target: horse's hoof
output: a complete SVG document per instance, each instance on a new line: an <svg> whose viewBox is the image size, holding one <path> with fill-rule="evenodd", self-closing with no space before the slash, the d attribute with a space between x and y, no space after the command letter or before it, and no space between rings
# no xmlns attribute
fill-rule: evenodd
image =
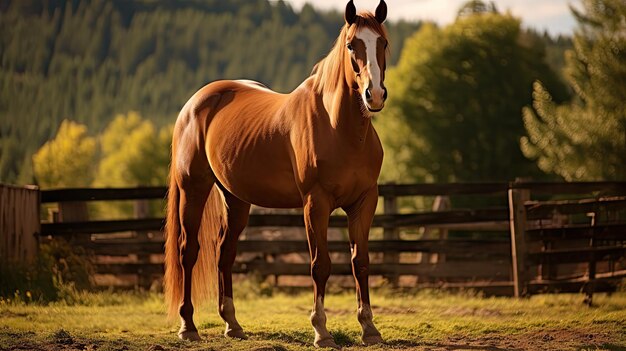
<svg viewBox="0 0 626 351"><path fill-rule="evenodd" d="M180 331L178 334L178 336L181 340L196 341L200 341L201 339L197 331Z"/></svg>
<svg viewBox="0 0 626 351"><path fill-rule="evenodd" d="M226 330L224 334L227 337L236 339L247 340L248 338L246 334L244 333L243 329L233 329L229 330Z"/></svg>
<svg viewBox="0 0 626 351"><path fill-rule="evenodd" d="M368 336L363 336L362 338L363 344L367 346L372 345L379 344L383 343L383 339L382 339L381 335L370 335Z"/></svg>
<svg viewBox="0 0 626 351"><path fill-rule="evenodd" d="M337 350L341 349L334 341L332 338L326 338L328 339L317 340L314 342L314 346L320 348L328 348L337 349Z"/></svg>

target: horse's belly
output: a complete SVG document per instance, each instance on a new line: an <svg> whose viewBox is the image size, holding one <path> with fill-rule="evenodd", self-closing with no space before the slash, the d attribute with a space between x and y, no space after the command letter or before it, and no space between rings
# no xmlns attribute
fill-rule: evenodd
<svg viewBox="0 0 626 351"><path fill-rule="evenodd" d="M234 138L228 143L215 143L212 149L209 145L209 159L213 172L220 183L230 192L242 200L262 207L279 208L293 208L302 207L302 200L296 184L290 159L287 149L282 141L277 139L259 140L253 143L240 143L240 139Z"/></svg>
<svg viewBox="0 0 626 351"><path fill-rule="evenodd" d="M229 175L225 174L218 178L226 188L228 190L240 199L258 206L273 208L295 208L302 207L302 199L294 180L293 173L269 167L265 168L257 168L253 169L249 166L245 166L240 168L233 168L233 173Z"/></svg>

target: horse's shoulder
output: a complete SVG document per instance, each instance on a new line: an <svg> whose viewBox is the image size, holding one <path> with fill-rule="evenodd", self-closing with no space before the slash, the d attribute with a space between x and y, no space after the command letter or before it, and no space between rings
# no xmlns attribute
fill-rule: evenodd
<svg viewBox="0 0 626 351"><path fill-rule="evenodd" d="M306 79L291 93L293 94L309 96L311 96L315 95L314 78L315 77L310 77Z"/></svg>
<svg viewBox="0 0 626 351"><path fill-rule="evenodd" d="M319 101L319 95L316 93L311 79L307 79L289 94L289 98L287 99L287 103L291 109L302 113L306 110L313 112L318 110Z"/></svg>

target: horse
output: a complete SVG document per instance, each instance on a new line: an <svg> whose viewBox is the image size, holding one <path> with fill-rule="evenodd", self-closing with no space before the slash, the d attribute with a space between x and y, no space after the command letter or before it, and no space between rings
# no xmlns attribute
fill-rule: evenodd
<svg viewBox="0 0 626 351"><path fill-rule="evenodd" d="M209 83L194 94L179 113L173 132L165 235L165 293L170 317L180 316L181 326L177 336L184 340L201 340L193 320L193 303L217 295L219 314L226 324L224 336L245 339L246 335L235 317L232 284L232 271L239 235L247 225L251 204L271 208L302 208L309 250L314 297L310 320L315 333L314 346L338 348L327 328L324 306L325 287L331 271L327 232L330 213L340 207L347 213L352 266L358 300L357 318L362 328L362 342L367 345L384 341L372 320L368 282L369 268L368 245L369 231L378 201L377 181L383 158L382 145L372 123L373 116L383 109L387 94L384 84L388 39L383 23L387 15L387 4L381 0L374 13L366 12L357 13L354 3L349 0L344 13L345 23L329 54L316 65L308 78L289 94L276 93L259 83L245 80L223 80Z"/></svg>

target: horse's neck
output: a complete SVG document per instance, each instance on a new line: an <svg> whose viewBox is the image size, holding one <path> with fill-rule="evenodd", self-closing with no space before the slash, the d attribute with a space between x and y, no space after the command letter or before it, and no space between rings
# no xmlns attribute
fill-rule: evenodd
<svg viewBox="0 0 626 351"><path fill-rule="evenodd" d="M333 92L325 92L323 98L324 104L329 115L332 126L337 131L339 136L355 144L363 144L366 138L368 132L371 127L371 119L364 116L363 107L359 99L358 93L349 88L346 84L342 84Z"/></svg>

